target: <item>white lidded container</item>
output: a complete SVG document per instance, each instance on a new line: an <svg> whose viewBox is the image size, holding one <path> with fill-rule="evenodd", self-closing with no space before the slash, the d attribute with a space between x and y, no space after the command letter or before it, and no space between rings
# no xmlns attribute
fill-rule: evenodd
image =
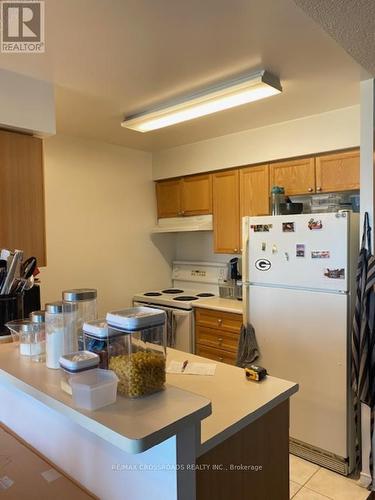
<svg viewBox="0 0 375 500"><path fill-rule="evenodd" d="M118 378L114 372L110 370L104 370L98 368L98 369L82 373L74 377L71 382L73 401L77 407L89 410L95 410L114 403L117 397L117 390Z"/></svg>
<svg viewBox="0 0 375 500"><path fill-rule="evenodd" d="M99 356L91 352L85 351L79 351L74 353L66 354L60 357L59 362L61 370L61 389L71 395L72 393L71 383L75 377L83 372L89 372L91 373L97 369L99 364Z"/></svg>
<svg viewBox="0 0 375 500"><path fill-rule="evenodd" d="M108 330L106 347L109 369L114 371L119 379L118 392L126 397L135 398L146 396L163 389L166 378L166 332L165 328L166 320L166 315L165 311L153 308L136 307L107 313Z"/></svg>

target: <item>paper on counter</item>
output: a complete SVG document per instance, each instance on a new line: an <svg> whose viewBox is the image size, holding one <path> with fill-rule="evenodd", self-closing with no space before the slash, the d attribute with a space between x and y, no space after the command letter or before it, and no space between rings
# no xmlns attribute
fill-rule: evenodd
<svg viewBox="0 0 375 500"><path fill-rule="evenodd" d="M194 362L188 363L184 370L182 371L184 362L175 361L171 361L168 366L166 372L172 374L180 374L212 376L215 374L216 364L212 363L200 363Z"/></svg>

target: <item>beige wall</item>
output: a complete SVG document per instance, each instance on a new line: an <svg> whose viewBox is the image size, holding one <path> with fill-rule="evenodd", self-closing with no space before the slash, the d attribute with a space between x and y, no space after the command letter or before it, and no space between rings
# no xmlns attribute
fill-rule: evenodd
<svg viewBox="0 0 375 500"><path fill-rule="evenodd" d="M154 192L150 154L107 144L65 136L58 135L45 141L45 177L47 240L47 267L42 270L42 302L60 300L62 288L95 287L99 293L99 308L102 314L111 309L128 306L134 292L170 285L170 265L175 247L168 236L160 235L151 240L150 229L155 222Z"/></svg>
<svg viewBox="0 0 375 500"><path fill-rule="evenodd" d="M245 131L156 152L153 156L153 179L159 179L249 164L264 162L284 158L351 147L359 145L359 106L353 106L329 112L280 123L265 127Z"/></svg>

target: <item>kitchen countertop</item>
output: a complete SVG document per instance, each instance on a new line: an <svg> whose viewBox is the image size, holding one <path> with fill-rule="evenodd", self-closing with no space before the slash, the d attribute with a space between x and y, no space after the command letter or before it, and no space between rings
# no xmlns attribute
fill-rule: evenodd
<svg viewBox="0 0 375 500"><path fill-rule="evenodd" d="M210 415L211 411L211 403L206 397L194 394L178 387L170 386L165 390L141 399L133 400L124 397L118 396L116 403L95 411L90 411L74 407L72 398L60 388L61 377L60 370L49 369L43 364L35 363L26 357L19 355L19 345L13 343L0 345L0 384L17 389L70 419L87 430L128 453L141 453L175 435L181 429Z"/></svg>
<svg viewBox="0 0 375 500"><path fill-rule="evenodd" d="M246 380L243 369L221 363L217 363L215 376L168 374L166 390L142 399L132 400L119 396L116 403L93 412L75 408L71 397L60 389L60 371L46 368L43 364L32 363L29 359L19 356L18 344L5 344L0 347L0 384L19 390L29 397L34 398L115 446L129 453L140 453L166 440L188 425L201 422L201 443L197 451L197 457L214 447L290 397L299 389L297 384L269 376L259 383ZM182 361L214 363L207 359L172 349L168 349L167 366L170 360Z"/></svg>
<svg viewBox="0 0 375 500"><path fill-rule="evenodd" d="M195 355L172 349L168 349L167 367L171 360L207 363L216 364L215 376L209 376L174 374L167 374L167 382L182 389L185 389L201 395L212 401L212 414L201 422L201 445L198 451L198 456L208 451L245 427L255 420L269 411L298 391L298 384L274 377L268 376L261 382L250 381L246 379L243 369L228 364L216 362Z"/></svg>
<svg viewBox="0 0 375 500"><path fill-rule="evenodd" d="M239 314L243 314L243 303L242 301L224 298L218 297L213 297L205 299L199 299L199 301L195 301L193 304L194 307L204 308L221 311Z"/></svg>

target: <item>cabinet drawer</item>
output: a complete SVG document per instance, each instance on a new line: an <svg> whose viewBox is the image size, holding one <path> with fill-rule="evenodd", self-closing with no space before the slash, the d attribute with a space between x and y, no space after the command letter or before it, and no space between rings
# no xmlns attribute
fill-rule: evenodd
<svg viewBox="0 0 375 500"><path fill-rule="evenodd" d="M206 346L221 349L232 352L236 354L238 345L239 335L238 333L226 332L228 331L208 328L197 324L196 329L196 343Z"/></svg>
<svg viewBox="0 0 375 500"><path fill-rule="evenodd" d="M196 324L199 325L218 330L224 330L238 334L240 331L242 323L242 315L233 313L223 312L209 309L197 308L195 314Z"/></svg>
<svg viewBox="0 0 375 500"><path fill-rule="evenodd" d="M236 354L224 350L205 346L197 343L196 348L196 355L200 356L219 362L228 363L226 364L236 365Z"/></svg>

